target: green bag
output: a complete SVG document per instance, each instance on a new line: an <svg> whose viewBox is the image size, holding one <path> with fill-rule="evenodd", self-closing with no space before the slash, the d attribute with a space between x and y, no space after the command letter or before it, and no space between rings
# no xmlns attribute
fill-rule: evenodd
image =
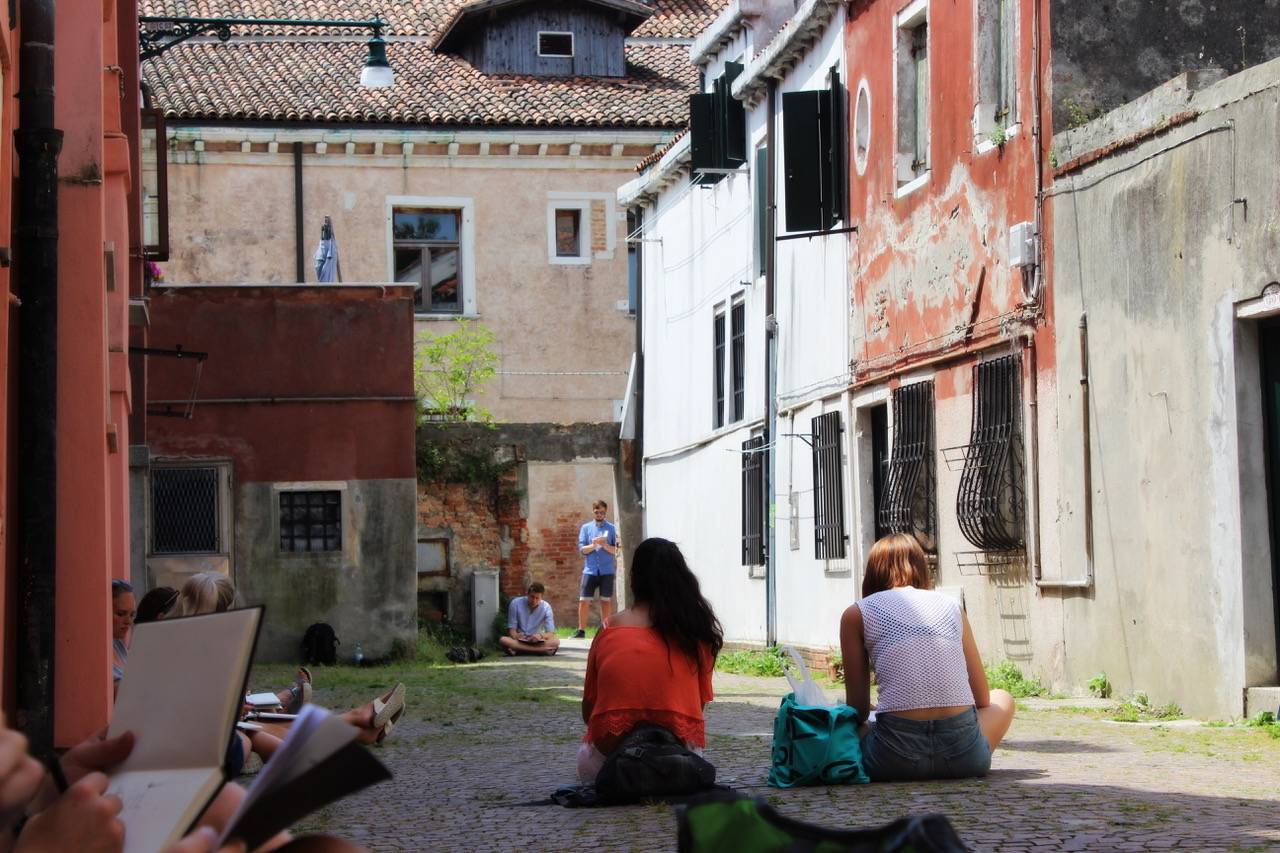
<svg viewBox="0 0 1280 853"><path fill-rule="evenodd" d="M859 720L857 710L843 703L830 707L797 704L794 693L789 693L783 699L775 718L771 768L768 779L769 786L784 788L796 786L865 783L870 781L863 768L859 732Z"/></svg>
<svg viewBox="0 0 1280 853"><path fill-rule="evenodd" d="M802 822L782 815L761 800L727 794L707 797L680 809L678 816L678 853L843 853L964 853L967 849L945 816L938 814L904 817L880 827L865 829L833 829Z"/></svg>

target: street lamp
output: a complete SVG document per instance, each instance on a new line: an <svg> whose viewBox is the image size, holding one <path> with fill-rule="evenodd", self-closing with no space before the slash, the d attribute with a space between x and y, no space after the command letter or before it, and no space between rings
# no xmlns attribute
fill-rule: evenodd
<svg viewBox="0 0 1280 853"><path fill-rule="evenodd" d="M211 34L223 42L230 40L232 27L268 26L272 27L353 28L371 30L371 36L367 44L368 51L360 77L360 84L367 88L385 88L394 85L394 75L386 55L386 43L381 34L387 24L378 17L371 21L180 17L160 16L139 16L139 56L142 61L154 58L172 47L196 36Z"/></svg>

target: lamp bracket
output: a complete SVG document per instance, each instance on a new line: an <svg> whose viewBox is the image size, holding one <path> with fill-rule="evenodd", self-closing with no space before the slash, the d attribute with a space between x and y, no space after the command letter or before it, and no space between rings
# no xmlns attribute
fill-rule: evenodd
<svg viewBox="0 0 1280 853"><path fill-rule="evenodd" d="M139 57L142 62L154 58L170 48L197 36L212 35L224 43L230 39L232 27L248 27L255 26L365 29L370 30L372 38L380 38L382 30L387 27L387 23L379 18L369 21L238 18L213 18L158 16L139 16Z"/></svg>

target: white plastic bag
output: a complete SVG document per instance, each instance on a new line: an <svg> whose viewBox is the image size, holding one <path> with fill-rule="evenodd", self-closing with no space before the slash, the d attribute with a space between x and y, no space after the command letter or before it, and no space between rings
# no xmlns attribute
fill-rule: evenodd
<svg viewBox="0 0 1280 853"><path fill-rule="evenodd" d="M786 646L784 650L791 659L791 667L784 666L784 673L795 695L795 701L801 705L820 707L833 707L839 703L830 699L814 680L802 658L792 646Z"/></svg>

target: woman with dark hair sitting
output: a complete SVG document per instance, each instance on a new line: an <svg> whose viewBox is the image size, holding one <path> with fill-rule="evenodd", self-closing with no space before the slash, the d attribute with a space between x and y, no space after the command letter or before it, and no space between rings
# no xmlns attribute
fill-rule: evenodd
<svg viewBox="0 0 1280 853"><path fill-rule="evenodd" d="M135 624L143 624L164 619L173 611L178 601L179 595L178 591L171 587L161 586L153 588L146 593L138 603Z"/></svg>
<svg viewBox="0 0 1280 853"><path fill-rule="evenodd" d="M641 722L663 726L696 751L705 746L704 706L713 699L712 669L723 642L723 630L677 546L668 540L650 537L637 547L628 576L632 606L612 617L594 639L589 653L581 711L587 730L578 754L578 776L582 782L593 782L607 755Z"/></svg>
<svg viewBox="0 0 1280 853"><path fill-rule="evenodd" d="M981 776L989 771L992 755L1012 721L1015 705L1009 692L990 689L972 631L961 607L953 598L932 590L924 552L915 538L898 532L876 541L868 558L860 602L849 606L842 616L840 634L846 681L846 700L865 720L872 709L877 713L875 722L863 730L862 747L864 766L872 781L900 781ZM870 704L870 672L877 674L878 705Z"/></svg>

